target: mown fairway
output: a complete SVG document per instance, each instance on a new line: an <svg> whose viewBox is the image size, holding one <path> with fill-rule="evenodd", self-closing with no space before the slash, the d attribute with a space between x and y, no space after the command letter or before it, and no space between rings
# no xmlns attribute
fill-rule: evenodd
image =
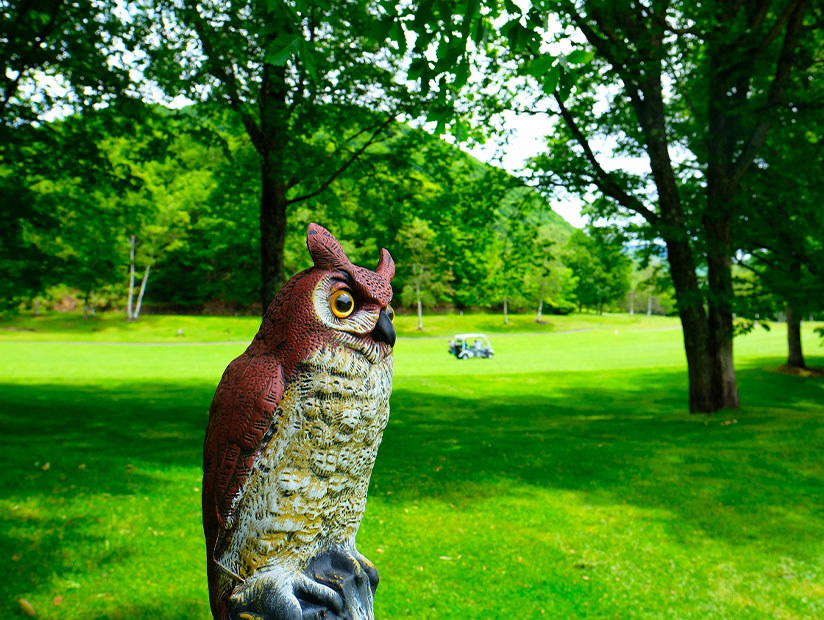
<svg viewBox="0 0 824 620"><path fill-rule="evenodd" d="M398 340L391 417L376 465L358 547L382 573L375 606L379 620L495 618L824 618L824 380L779 374L785 351L784 325L736 340L742 410L709 417L686 414L686 382L680 333L672 319L565 317L533 334L510 333L530 328L529 317L519 317L509 334L490 334L496 359L457 361L447 355L444 333L490 328L500 317L442 318L431 323L438 338ZM208 405L224 366L245 347L241 343L186 346L32 342L21 340L168 340L178 342L174 318L152 319L125 330L101 320L98 331L52 321L48 330L0 334L0 446L3 466L0 470L0 553L5 577L0 584L0 617L22 617L20 599L25 599L42 618L208 618L204 548L200 523L200 458ZM257 326L253 319L186 319L183 341L249 339ZM820 339L805 327L808 364L824 366ZM410 333L411 318L400 317L402 335Z"/></svg>

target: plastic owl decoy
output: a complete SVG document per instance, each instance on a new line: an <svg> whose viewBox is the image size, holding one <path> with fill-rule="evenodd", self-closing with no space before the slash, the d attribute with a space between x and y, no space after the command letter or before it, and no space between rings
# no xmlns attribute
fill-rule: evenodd
<svg viewBox="0 0 824 620"><path fill-rule="evenodd" d="M312 618L373 619L372 600L378 579L374 566L356 550L355 539L364 511L371 471L389 414L395 335L391 283L396 268L388 251L383 249L375 271L351 264L337 240L320 225L310 224L306 241L314 266L289 279L269 307L253 342L224 372L211 406L204 448L203 515L211 609L215 620L270 620Z"/></svg>

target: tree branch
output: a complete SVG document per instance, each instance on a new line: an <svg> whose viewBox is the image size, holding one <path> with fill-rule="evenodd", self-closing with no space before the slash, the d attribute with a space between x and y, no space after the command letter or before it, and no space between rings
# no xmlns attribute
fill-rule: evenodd
<svg viewBox="0 0 824 620"><path fill-rule="evenodd" d="M589 161L596 174L593 181L600 190L626 208L641 215L651 224L656 224L660 217L645 206L635 197L626 192L603 168L598 161L585 135L578 126L570 112L564 105L557 91L553 95L560 109L561 115L576 140L583 150L585 158Z"/></svg>
<svg viewBox="0 0 824 620"><path fill-rule="evenodd" d="M217 36L214 31L205 21L195 7L191 8L194 25L208 60L208 71L223 84L228 95L230 107L239 115L249 137L258 153L262 156L265 148L264 141L264 136L255 118L244 106L239 94L238 82L233 63L227 59L226 66L217 62L218 55L212 43L212 36Z"/></svg>
<svg viewBox="0 0 824 620"><path fill-rule="evenodd" d="M370 127L364 127L356 132L344 141L347 143L351 143L360 136L370 131ZM288 190L298 185L301 181L300 177L294 176L287 181L286 188ZM377 140L376 135L380 132L380 128L375 131L370 139L371 144L375 144L380 142L383 140ZM342 146L338 146L330 156L341 152L345 148ZM346 149L351 155L354 152ZM383 123L379 126L385 126L387 123ZM357 160L359 154L354 156Z"/></svg>
<svg viewBox="0 0 824 620"><path fill-rule="evenodd" d="M726 45L725 55L741 58L740 62L734 62L723 70L720 75L725 78L740 70L747 65L751 71L754 60L759 56L774 42L800 2L804 2L807 0L790 0L771 28L759 43L751 41L755 35L755 31L760 28L766 15L769 3L762 4L757 15L751 17L747 30L734 41Z"/></svg>
<svg viewBox="0 0 824 620"><path fill-rule="evenodd" d="M570 16L589 42L612 66L624 84L626 92L635 110L642 127L646 127L647 119L645 103L640 94L641 90L640 84L629 70L627 66L615 53L617 49L624 49L626 46L624 42L611 26L600 16L596 12L592 16L598 29L607 36L608 41L603 39L585 20L577 11L572 3L566 3Z"/></svg>
<svg viewBox="0 0 824 620"><path fill-rule="evenodd" d="M779 17L765 36L753 55L758 56L766 50L778 36L785 25L793 13L799 2L789 2Z"/></svg>
<svg viewBox="0 0 824 620"><path fill-rule="evenodd" d="M783 44L776 65L776 72L770 87L765 108L769 109L778 105L784 100L785 88L789 78L797 47L807 0L799 0L796 5L787 25ZM768 118L755 125L739 156L734 163L731 171L730 190L738 185L766 140L767 134L772 123Z"/></svg>
<svg viewBox="0 0 824 620"><path fill-rule="evenodd" d="M375 128L368 140L351 154L349 158L335 171L315 190L306 194L287 200L287 206L292 204L310 199L321 194L342 174L356 161L365 150L375 142L380 134L396 117L390 116Z"/></svg>
<svg viewBox="0 0 824 620"><path fill-rule="evenodd" d="M603 20L593 16L600 31L606 35L608 40L603 39L586 21L579 13L575 5L570 2L563 2L570 17L596 51L611 64L624 82L628 93L637 93L638 87L627 71L625 63L619 59L615 53L615 49L622 49L625 45L621 38Z"/></svg>

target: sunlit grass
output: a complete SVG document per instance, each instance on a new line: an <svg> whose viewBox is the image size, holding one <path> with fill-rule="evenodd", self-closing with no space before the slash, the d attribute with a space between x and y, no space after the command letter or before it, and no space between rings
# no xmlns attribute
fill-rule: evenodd
<svg viewBox="0 0 824 620"><path fill-rule="evenodd" d="M446 317L432 339L398 341L391 419L377 462L358 545L382 573L375 607L379 618L809 618L824 617L824 380L775 373L785 354L783 325L736 340L742 409L709 417L687 415L681 334L667 318L647 323L594 315L560 320L597 322L591 332L504 335L485 326L487 318ZM208 618L199 498L201 449L208 405L224 366L245 347L238 343L187 347L29 343L14 341L24 332L0 332L0 448L4 457L0 477L0 554L7 572L0 588L1 617L16 617L24 598L42 618ZM444 336L457 331L490 331L496 359L459 361L447 356ZM228 341L250 337L257 327L255 319L188 318L184 330L212 338L229 329ZM120 323L101 341L148 340L183 318L152 317L137 328ZM805 327L806 349L810 364L824 366L819 340ZM44 340L79 340L75 326L35 333Z"/></svg>

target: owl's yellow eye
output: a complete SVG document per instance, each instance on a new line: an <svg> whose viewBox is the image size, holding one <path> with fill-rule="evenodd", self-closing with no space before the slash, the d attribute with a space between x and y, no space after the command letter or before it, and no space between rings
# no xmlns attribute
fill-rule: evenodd
<svg viewBox="0 0 824 620"><path fill-rule="evenodd" d="M354 300L350 292L343 289L341 289L334 292L331 297L330 304L332 311L337 318L346 318L352 314L355 306Z"/></svg>
<svg viewBox="0 0 824 620"><path fill-rule="evenodd" d="M390 321L394 323L395 313L394 309L390 306L388 305L385 310L386 313Z"/></svg>

